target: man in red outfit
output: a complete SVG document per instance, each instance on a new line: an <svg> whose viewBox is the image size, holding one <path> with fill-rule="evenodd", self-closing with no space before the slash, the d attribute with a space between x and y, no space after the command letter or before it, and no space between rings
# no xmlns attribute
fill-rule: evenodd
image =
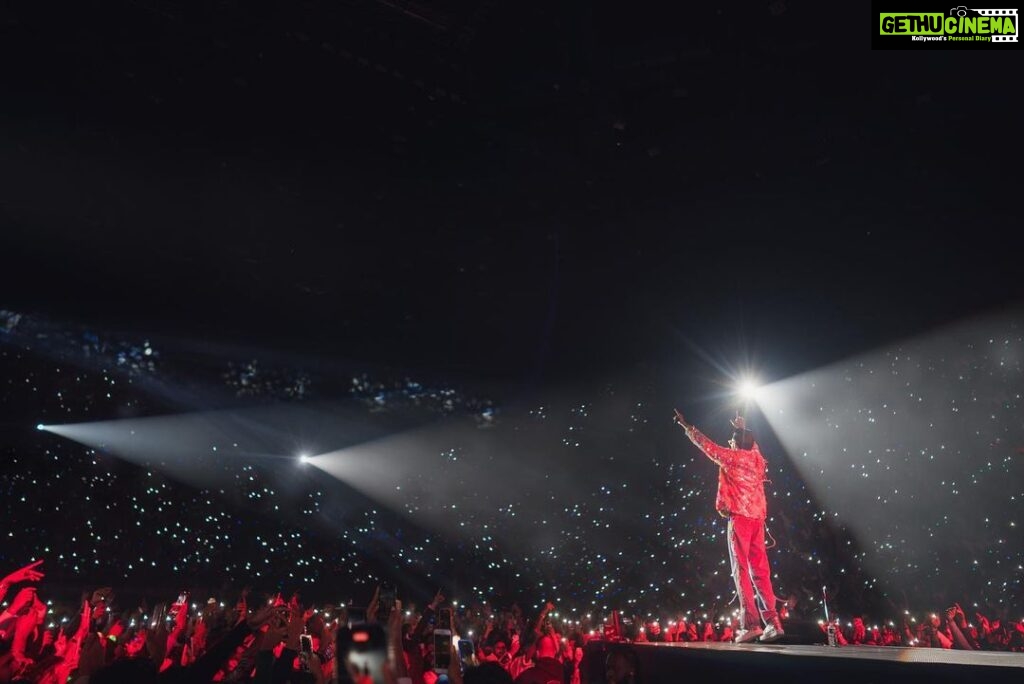
<svg viewBox="0 0 1024 684"><path fill-rule="evenodd" d="M727 448L718 445L686 421L677 409L675 420L684 430L688 438L720 468L716 504L717 512L728 519L728 541L732 573L740 603L740 627L735 638L736 643L747 643L760 638L761 642L777 641L784 633L776 608L776 599L771 580L771 573L765 546L766 503L764 489L767 466L751 431L746 429L744 417L738 415L730 422L735 430ZM754 590L762 602L760 612L755 602Z"/></svg>

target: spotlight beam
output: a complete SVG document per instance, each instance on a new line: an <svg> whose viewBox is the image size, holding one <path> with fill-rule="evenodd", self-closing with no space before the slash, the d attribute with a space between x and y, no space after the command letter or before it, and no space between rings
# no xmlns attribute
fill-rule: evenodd
<svg viewBox="0 0 1024 684"><path fill-rule="evenodd" d="M737 392L741 398L747 401L756 401L760 392L760 388L758 384L750 379L745 379L740 381L737 387Z"/></svg>

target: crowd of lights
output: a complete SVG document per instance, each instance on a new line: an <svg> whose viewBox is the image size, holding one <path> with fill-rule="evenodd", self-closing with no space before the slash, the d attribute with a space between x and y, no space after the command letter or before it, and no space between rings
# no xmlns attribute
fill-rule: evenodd
<svg viewBox="0 0 1024 684"><path fill-rule="evenodd" d="M631 401L613 426L592 416L609 395L582 396L513 410L405 378L371 380L369 372L347 378L349 396L362 402L368 412L427 408L440 416L469 415L482 427L536 435L535 444L552 462L564 453L584 454L592 468L564 473L554 466L515 502L486 507L489 491L464 491L461 499L431 497L408 473L395 486L405 497L394 511L376 504L338 506L336 484L304 467L296 480L283 485L259 463L225 459L230 483L207 489L184 484L155 468L143 468L45 432L46 425L146 413L154 402L146 388L170 366L179 375L188 366L146 341L118 341L72 331L33 336L30 318L6 313L0 333L1 401L5 414L25 419L5 425L3 499L5 561L11 569L32 558L45 558L50 576L65 586L100 586L122 581L127 591L176 590L181 577L224 599L227 587L258 586L299 590L332 602L341 593L365 598L382 579L396 580L412 598L426 599L438 585L474 601L532 606L549 599L571 616L620 610L667 623L697 614L728 617L733 588L724 547L725 522L712 511L717 471L681 437L668 409L653 396ZM993 478L1016 489L988 517L971 521L972 536L955 540L962 561L953 566L928 563L929 551L908 547L897 523L874 538L853 537L843 517L815 495L788 457L770 453L769 524L777 545L770 551L777 593L810 619L822 616L821 585L832 591L839 616L864 614L881 623L903 610L935 610L955 600L988 611L1023 610L1024 550L1015 524L1024 480L1019 447L998 455L960 453L963 465L950 479L932 483L924 470L916 496L945 513L934 521L933 534L941 534L947 516L971 516L972 502L980 501ZM1001 340L978 340L974 352L955 359L959 380L947 389L950 412L966 411L977 399L977 382L999 376L1003 386L1020 388L1024 340L1018 335ZM196 369L233 393L301 402L318 393L318 376L302 369L269 373L259 362L230 360L222 370ZM846 454L850 470L883 483L891 469L957 449L956 444L912 446L895 441L885 453ZM1000 403L984 406L994 420L1020 421L1020 395L1009 390ZM880 367L852 367L851 375L899 374L912 361L892 352ZM461 467L487 468L487 456L453 444L446 457ZM863 410L874 426L883 430L900 398L891 397ZM448 535L415 523L424 515L443 515L459 533ZM951 368L935 366L912 371L947 376ZM876 561L880 554L886 559L886 575L880 578ZM614 431L629 437L624 443L606 439ZM895 493L879 489L879 507ZM311 454L290 455L305 464Z"/></svg>

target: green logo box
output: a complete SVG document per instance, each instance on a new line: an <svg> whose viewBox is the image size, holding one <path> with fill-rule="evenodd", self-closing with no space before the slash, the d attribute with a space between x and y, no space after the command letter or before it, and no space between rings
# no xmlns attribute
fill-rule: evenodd
<svg viewBox="0 0 1024 684"><path fill-rule="evenodd" d="M1019 28L1020 13L1017 7L989 3L979 8L932 2L918 2L914 0L900 0L896 2L873 2L871 13L872 49L1020 49Z"/></svg>

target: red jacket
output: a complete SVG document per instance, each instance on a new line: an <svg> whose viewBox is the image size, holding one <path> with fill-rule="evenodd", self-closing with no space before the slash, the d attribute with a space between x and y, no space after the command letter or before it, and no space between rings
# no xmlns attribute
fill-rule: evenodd
<svg viewBox="0 0 1024 684"><path fill-rule="evenodd" d="M756 443L749 450L728 448L717 444L695 428L687 429L687 437L713 461L720 466L718 487L716 501L716 510L726 518L733 514L761 520L766 519L766 501L764 491L767 465Z"/></svg>

